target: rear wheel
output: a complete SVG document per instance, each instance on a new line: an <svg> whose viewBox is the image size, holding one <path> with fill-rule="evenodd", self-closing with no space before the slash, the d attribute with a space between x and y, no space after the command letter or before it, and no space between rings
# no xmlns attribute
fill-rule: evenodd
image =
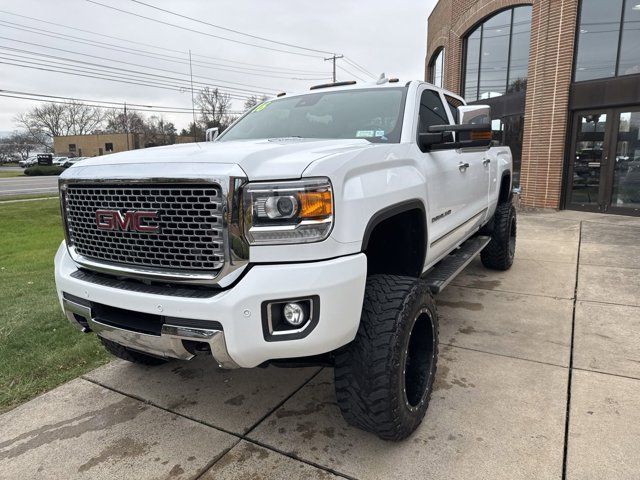
<svg viewBox="0 0 640 480"><path fill-rule="evenodd" d="M126 347L117 343L104 338L98 335L100 341L108 352L121 359L134 363L151 366L161 365L167 362L167 360L162 358L146 354Z"/></svg>
<svg viewBox="0 0 640 480"><path fill-rule="evenodd" d="M340 350L335 358L335 385L338 404L346 421L350 424L373 433L383 439L396 441L406 438L419 426L427 410L436 370L438 347L438 327L435 303L425 282L414 278L390 275L373 275L367 279L363 310L359 329L354 341Z"/></svg>
<svg viewBox="0 0 640 480"><path fill-rule="evenodd" d="M491 240L487 246L481 251L481 261L485 267L496 270L508 270L512 265L514 260L516 244L516 233L517 227L515 207L509 202L507 203L498 204L492 223Z"/></svg>

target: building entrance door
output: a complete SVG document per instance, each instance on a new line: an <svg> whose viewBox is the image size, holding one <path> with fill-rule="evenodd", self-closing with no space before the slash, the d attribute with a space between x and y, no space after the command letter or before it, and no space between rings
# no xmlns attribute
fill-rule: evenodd
<svg viewBox="0 0 640 480"><path fill-rule="evenodd" d="M567 208L603 212L640 215L640 107L579 112L575 114L573 128L565 203Z"/></svg>

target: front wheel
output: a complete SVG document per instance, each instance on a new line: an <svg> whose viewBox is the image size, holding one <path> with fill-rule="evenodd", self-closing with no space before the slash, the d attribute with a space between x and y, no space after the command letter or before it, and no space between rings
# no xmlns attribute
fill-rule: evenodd
<svg viewBox="0 0 640 480"><path fill-rule="evenodd" d="M419 279L390 275L373 275L367 279L362 315L356 338L337 353L335 361L335 382L337 402L345 419L349 424L376 434L382 439L398 441L407 437L419 426L427 410L436 370L438 347L438 326L435 302L426 283Z"/></svg>

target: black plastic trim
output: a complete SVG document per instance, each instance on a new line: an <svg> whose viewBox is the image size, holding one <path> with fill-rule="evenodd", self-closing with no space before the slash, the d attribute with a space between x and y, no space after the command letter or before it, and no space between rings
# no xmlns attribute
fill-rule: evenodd
<svg viewBox="0 0 640 480"><path fill-rule="evenodd" d="M264 339L268 342L272 342L294 340L305 338L315 329L319 322L320 310L320 297L317 295L310 295L308 296L301 296L282 299L276 299L263 301L261 305L261 319ZM285 303L303 299L311 301L312 307L312 314L307 327L303 331L289 334L284 333L280 333L276 335L272 334L269 330L268 319L268 305L275 303Z"/></svg>
<svg viewBox="0 0 640 480"><path fill-rule="evenodd" d="M411 210L417 209L422 210L424 222L424 230L426 235L427 230L426 223L426 209L423 202L419 199L411 199L389 206L377 212L372 216L367 225L364 232L361 250L363 253L366 249L371 235L375 228L382 222L394 216Z"/></svg>

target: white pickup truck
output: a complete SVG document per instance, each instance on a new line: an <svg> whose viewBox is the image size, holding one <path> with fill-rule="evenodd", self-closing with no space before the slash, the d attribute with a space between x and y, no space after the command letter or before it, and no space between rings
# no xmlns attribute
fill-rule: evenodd
<svg viewBox="0 0 640 480"><path fill-rule="evenodd" d="M357 85L353 82L317 86L302 94L284 95L256 106L212 142L186 144L114 154L73 165L60 176L61 205L66 238L55 256L55 276L60 302L70 321L84 332L95 332L109 352L126 360L151 365L174 359L188 360L197 355L210 355L221 368L320 364L334 366L337 401L347 422L391 441L405 438L420 424L427 408L435 374L438 349L438 321L433 297L479 253L486 268L509 269L515 253L516 218L511 196L512 160L508 147L492 147L488 106L466 106L462 98L424 82L384 79L375 84Z"/></svg>

